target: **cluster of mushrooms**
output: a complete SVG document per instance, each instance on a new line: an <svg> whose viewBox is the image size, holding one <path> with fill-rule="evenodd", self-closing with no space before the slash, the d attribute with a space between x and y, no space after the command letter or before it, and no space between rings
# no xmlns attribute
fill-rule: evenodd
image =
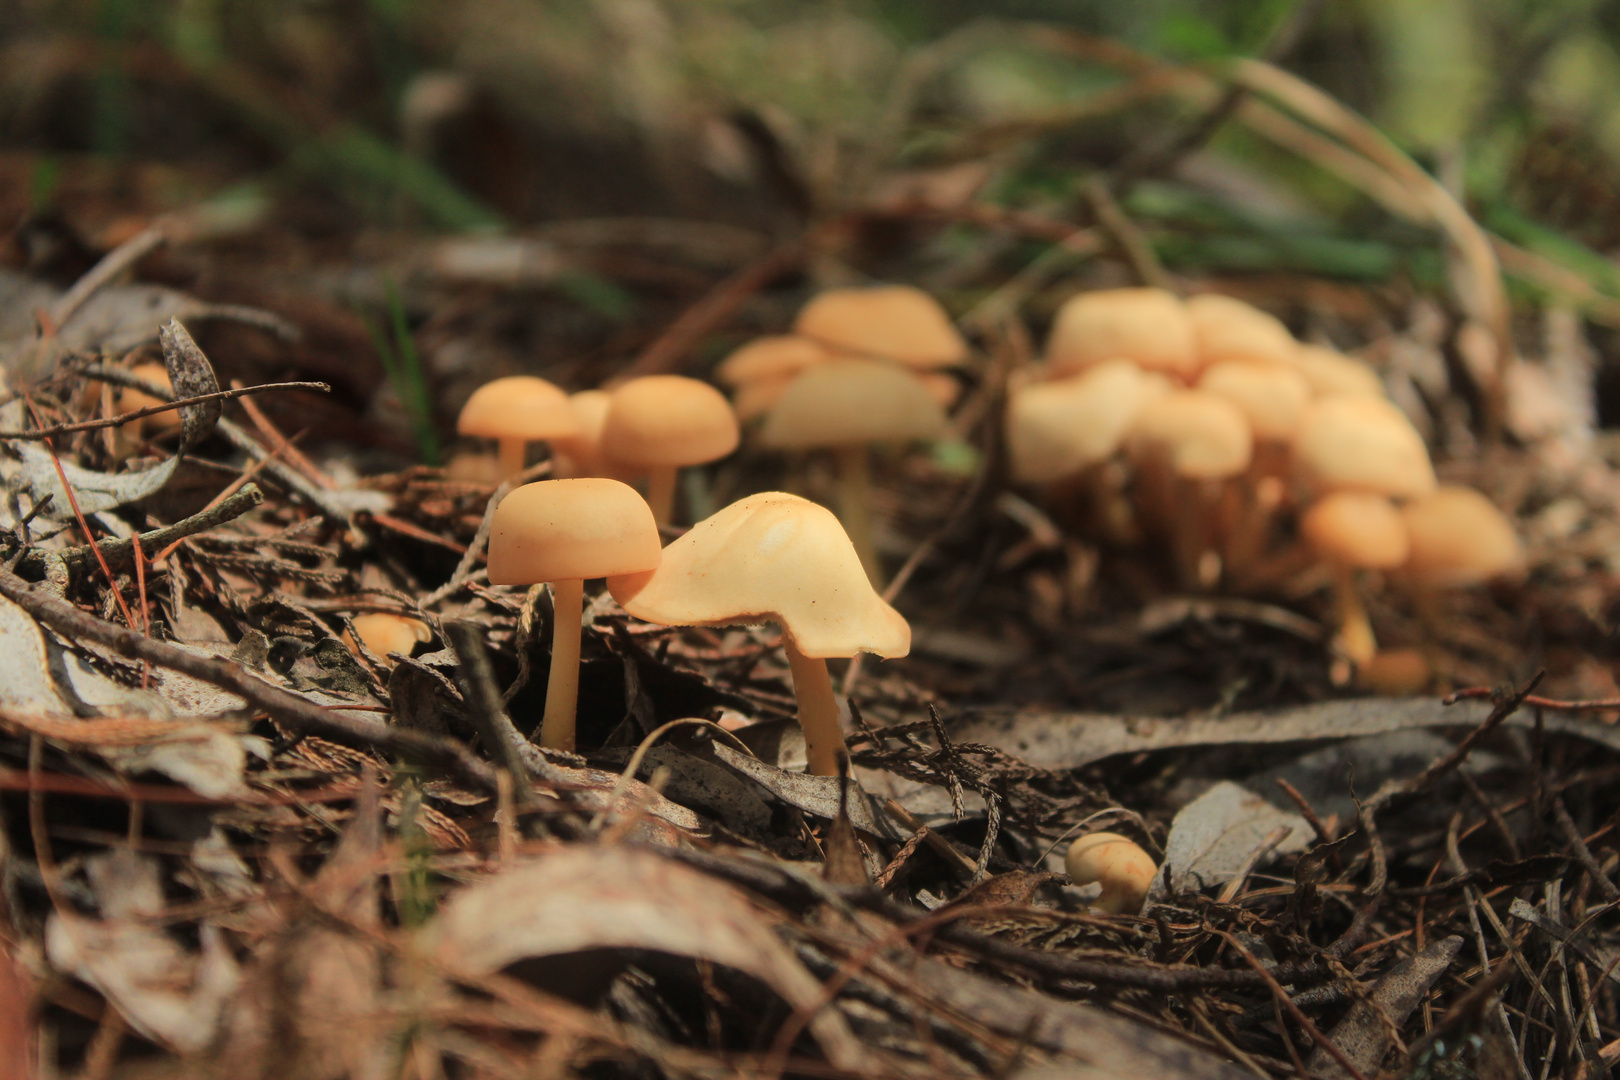
<svg viewBox="0 0 1620 1080"><path fill-rule="evenodd" d="M1424 441L1369 367L1330 349L1298 342L1279 320L1241 301L1216 294L1183 300L1162 289L1101 290L1074 297L1058 311L1043 362L1009 393L1006 434L1011 472L1018 483L1047 486L1050 500L1085 506L1084 516L1109 539L1123 542L1154 534L1166 542L1182 587L1207 590L1222 582L1240 590L1272 583L1280 569L1297 566L1300 547L1333 574L1339 654L1358 668L1373 664L1379 653L1356 580L1361 571L1389 572L1408 583L1428 611L1436 589L1481 582L1519 569L1523 554L1511 524L1484 496L1469 488L1438 485Z"/></svg>

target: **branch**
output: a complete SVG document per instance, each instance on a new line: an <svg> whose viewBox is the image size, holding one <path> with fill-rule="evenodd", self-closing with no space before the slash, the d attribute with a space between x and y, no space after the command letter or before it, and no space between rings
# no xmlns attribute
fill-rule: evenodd
<svg viewBox="0 0 1620 1080"><path fill-rule="evenodd" d="M58 435L118 426L144 417L210 401L223 400L277 390L313 390L326 393L331 391L330 385L322 382L287 382L258 385L222 391L164 402L127 413L99 420L60 424L45 428L13 431L0 430L0 439L43 440Z"/></svg>
<svg viewBox="0 0 1620 1080"><path fill-rule="evenodd" d="M249 483L219 503L179 522L140 534L142 550L160 551L170 543L214 528L238 517L262 504L265 496L256 484ZM110 568L131 563L134 553L134 544L131 538L98 542L99 549ZM95 557L87 544L57 553L72 572ZM33 572L43 572L48 553L35 551L24 557L19 566Z"/></svg>

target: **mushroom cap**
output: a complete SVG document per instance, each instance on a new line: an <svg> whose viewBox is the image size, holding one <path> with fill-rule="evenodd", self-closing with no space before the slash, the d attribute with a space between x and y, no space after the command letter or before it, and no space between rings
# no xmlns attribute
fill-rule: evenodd
<svg viewBox="0 0 1620 1080"><path fill-rule="evenodd" d="M776 621L803 654L810 657L850 657L861 651L895 658L909 653L911 634L907 621L874 592L852 544L836 517L824 507L788 493L768 492L748 496L700 522L666 548L656 571L609 578L608 587L615 599L634 617L659 624L721 626Z"/></svg>
<svg viewBox="0 0 1620 1080"><path fill-rule="evenodd" d="M432 633L426 623L406 616L382 612L357 615L352 621L355 632L368 650L379 657L385 657L392 653L409 655L416 644L431 641Z"/></svg>
<svg viewBox="0 0 1620 1080"><path fill-rule="evenodd" d="M651 570L659 564L661 552L658 529L649 506L631 486L605 477L538 481L518 488L501 501L494 515L488 545L488 580L495 585L531 584L564 580L582 580Z"/></svg>
<svg viewBox="0 0 1620 1080"><path fill-rule="evenodd" d="M1047 358L1053 377L1073 374L1108 359L1126 358L1145 368L1187 378L1196 373L1199 363L1193 325L1183 302L1171 292L1155 288L1124 288L1081 293L1065 302L1058 310L1047 345Z"/></svg>
<svg viewBox="0 0 1620 1080"><path fill-rule="evenodd" d="M599 442L599 452L608 459L635 466L684 466L711 462L734 451L740 438L737 416L723 394L705 382L676 375L657 375L631 379L610 391L610 401Z"/></svg>
<svg viewBox="0 0 1620 1080"><path fill-rule="evenodd" d="M950 366L961 362L968 357L968 346L938 302L923 290L908 285L884 285L867 287L829 289L812 298L799 313L793 326L794 332L836 350L894 361L913 367L926 368Z"/></svg>
<svg viewBox="0 0 1620 1080"><path fill-rule="evenodd" d="M1134 453L1164 453L1176 474L1191 479L1223 479L1243 473L1252 460L1253 438L1248 422L1236 406L1221 397L1198 390L1176 390L1144 403L1132 424L1127 439Z"/></svg>
<svg viewBox="0 0 1620 1080"><path fill-rule="evenodd" d="M1202 294L1186 300L1187 312L1193 325L1201 363L1210 364L1225 360L1243 360L1289 364L1294 358L1299 345L1286 326L1275 317L1241 300L1217 294Z"/></svg>
<svg viewBox="0 0 1620 1080"><path fill-rule="evenodd" d="M1292 445L1294 461L1306 479L1321 490L1360 490L1402 498L1423 495L1433 490L1437 482L1423 438L1397 406L1383 398L1339 395L1316 399L1305 409Z"/></svg>
<svg viewBox="0 0 1620 1080"><path fill-rule="evenodd" d="M735 350L714 369L715 379L728 386L741 387L761 379L792 375L807 367L824 362L832 357L827 347L812 339L797 335L774 335L757 338Z"/></svg>
<svg viewBox="0 0 1620 1080"><path fill-rule="evenodd" d="M787 388L796 378L795 373L776 376L767 376L740 385L733 391L732 404L740 423L747 423L770 412L780 400Z"/></svg>
<svg viewBox="0 0 1620 1080"><path fill-rule="evenodd" d="M1406 562L1409 550L1408 529L1400 512L1387 497L1366 492L1338 491L1329 494L1311 505L1300 518L1300 531L1314 553L1326 561L1344 566L1369 569L1392 569Z"/></svg>
<svg viewBox="0 0 1620 1080"><path fill-rule="evenodd" d="M1308 383L1314 396L1323 397L1334 395L1363 396L1381 398L1386 397L1383 385L1376 371L1363 362L1328 348L1316 345L1300 344L1294 360L1294 366Z"/></svg>
<svg viewBox="0 0 1620 1080"><path fill-rule="evenodd" d="M563 390L546 380L531 376L510 376L496 379L482 386L471 395L458 417L457 430L459 434L501 439L539 440L576 434L579 424Z"/></svg>
<svg viewBox="0 0 1620 1080"><path fill-rule="evenodd" d="M445 467L445 479L453 481L486 485L491 487L498 486L504 478L498 458L491 454L463 451L452 455Z"/></svg>
<svg viewBox="0 0 1620 1080"><path fill-rule="evenodd" d="M1525 553L1511 523L1504 514L1481 493L1471 488L1447 485L1405 506L1402 513L1410 536L1410 552L1405 568L1417 581L1446 587L1475 584L1522 568Z"/></svg>
<svg viewBox="0 0 1620 1080"><path fill-rule="evenodd" d="M767 446L796 449L862 444L877 441L906 441L937 437L945 427L944 411L927 386L906 368L880 361L843 358L805 369L785 388L761 429L761 441Z"/></svg>
<svg viewBox="0 0 1620 1080"><path fill-rule="evenodd" d="M124 387L118 395L118 408L125 413L165 403L160 399L132 387ZM172 384L166 367L162 364L149 363L137 365L131 369L130 374L137 378L167 389L172 393ZM181 421L178 410L172 410L167 412L154 414L132 423L147 425L150 429L165 430L180 427Z"/></svg>
<svg viewBox="0 0 1620 1080"><path fill-rule="evenodd" d="M606 390L591 389L569 394L568 400L578 423L577 434L555 437L549 440L555 453L554 477L617 475L605 461L601 451L601 439L612 397Z"/></svg>
<svg viewBox="0 0 1620 1080"><path fill-rule="evenodd" d="M1299 371L1281 365L1244 360L1223 360L1205 369L1197 384L1199 389L1223 398L1233 404L1244 414L1256 438L1282 440L1293 436L1305 407L1312 397L1307 381Z"/></svg>
<svg viewBox="0 0 1620 1080"><path fill-rule="evenodd" d="M1120 834L1100 832L1082 837L1073 843L1065 856L1065 866L1070 877L1079 885L1101 882L1105 891L1097 906L1107 912L1139 914L1158 869L1151 856L1137 844Z"/></svg>
<svg viewBox="0 0 1620 1080"><path fill-rule="evenodd" d="M1153 398L1169 392L1170 386L1164 377L1145 371L1129 360L1114 359L1096 365L1079 374L1052 381L1027 385L1009 393L1007 421L1007 443L1013 479L1025 483L1045 483L1069 476L1089 465L1106 459L1117 450L1142 407Z"/></svg>

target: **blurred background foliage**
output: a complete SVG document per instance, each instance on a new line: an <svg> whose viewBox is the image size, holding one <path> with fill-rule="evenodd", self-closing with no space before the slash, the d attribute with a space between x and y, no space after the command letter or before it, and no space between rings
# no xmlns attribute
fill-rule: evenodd
<svg viewBox="0 0 1620 1080"><path fill-rule="evenodd" d="M1504 259L1516 289L1566 295L1612 326L1620 283L1610 258L1620 239L1620 4L1572 0L921 0L10 0L0 6L0 143L7 155L0 194L44 210L71 185L113 170L158 208L208 200L221 216L267 212L308 235L343 234L365 225L482 231L594 216L675 216L732 222L786 237L810 222L881 198L900 170L975 164L981 200L1058 214L1080 202L1084 184L1197 121L1244 58L1262 55L1297 30L1279 65L1361 114L1434 175L1523 260ZM1391 214L1334 154L1282 147L1250 124L1229 122L1172 170L1128 186L1126 205L1168 264L1216 272L1299 271L1345 279L1439 281L1444 255L1429 221Z"/></svg>

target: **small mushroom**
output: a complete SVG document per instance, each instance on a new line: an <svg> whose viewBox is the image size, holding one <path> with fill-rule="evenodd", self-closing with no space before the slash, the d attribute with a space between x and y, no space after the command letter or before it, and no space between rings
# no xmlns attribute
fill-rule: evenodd
<svg viewBox="0 0 1620 1080"><path fill-rule="evenodd" d="M1409 576L1427 586L1444 588L1474 585L1521 569L1524 561L1524 550L1509 519L1481 493L1469 487L1446 485L1406 505L1401 513L1410 536L1410 552L1404 568Z"/></svg>
<svg viewBox="0 0 1620 1080"><path fill-rule="evenodd" d="M578 434L579 425L565 393L551 382L532 376L508 376L485 384L471 395L458 417L457 429L460 434L496 439L498 446L502 479L514 477L524 470L528 442Z"/></svg>
<svg viewBox="0 0 1620 1080"><path fill-rule="evenodd" d="M1296 352L1293 365L1306 380L1314 396L1321 397L1336 395L1360 396L1382 398L1386 396L1383 385L1376 371L1363 362L1321 346L1301 344Z"/></svg>
<svg viewBox="0 0 1620 1080"><path fill-rule="evenodd" d="M1009 393L1006 432L1010 471L1019 483L1046 483L1071 476L1112 456L1119 447L1143 406L1170 391L1170 384L1161 376L1145 371L1131 361L1120 359L1100 363L1077 375L1024 386Z"/></svg>
<svg viewBox="0 0 1620 1080"><path fill-rule="evenodd" d="M1316 399L1305 409L1292 445L1293 461L1305 480L1319 491L1358 490L1400 498L1418 497L1433 491L1437 483L1424 440L1400 409L1383 398L1339 395Z"/></svg>
<svg viewBox="0 0 1620 1080"><path fill-rule="evenodd" d="M1081 837L1070 846L1065 858L1066 872L1077 885L1100 884L1102 890L1092 907L1102 913L1140 915L1158 868L1151 856L1137 844L1122 835L1109 832L1098 832Z"/></svg>
<svg viewBox="0 0 1620 1080"><path fill-rule="evenodd" d="M795 335L773 335L756 339L731 353L714 371L715 379L733 389L733 406L740 422L745 423L768 412L795 376L804 369L831 359L835 355L827 347L808 338Z"/></svg>
<svg viewBox="0 0 1620 1080"><path fill-rule="evenodd" d="M870 512L869 444L882 441L901 442L935 438L945 430L945 415L937 400L910 370L895 364L869 360L842 359L807 368L794 379L767 417L759 436L765 446L793 450L828 449L835 453L839 469L839 515L873 583L881 580L881 570L872 536Z"/></svg>
<svg viewBox="0 0 1620 1080"><path fill-rule="evenodd" d="M633 617L665 625L723 626L774 621L782 627L811 773L836 776L843 743L838 706L824 660L868 651L890 659L908 654L911 636L908 622L873 591L851 542L833 514L821 506L791 494L768 492L746 497L698 523L666 548L656 571L611 577L606 584L614 597Z"/></svg>
<svg viewBox="0 0 1620 1080"><path fill-rule="evenodd" d="M519 487L500 502L493 517L488 548L488 579L492 585L530 585L547 582L552 584L555 614L551 663L540 745L568 750L574 749L584 580L652 570L660 563L659 531L647 504L634 489L619 481L601 477L539 481Z"/></svg>
<svg viewBox="0 0 1620 1080"><path fill-rule="evenodd" d="M1183 302L1171 292L1155 288L1131 288L1084 292L1066 301L1058 310L1045 352L1053 378L1072 374L1108 360L1125 358L1144 368L1186 380L1196 375L1200 363L1193 326Z"/></svg>
<svg viewBox="0 0 1620 1080"><path fill-rule="evenodd" d="M647 478L647 500L659 525L672 521L677 472L680 467L708 463L730 454L739 444L738 420L725 396L709 384L683 376L659 375L632 379L612 389L597 449L603 459L644 472Z"/></svg>
<svg viewBox="0 0 1620 1080"><path fill-rule="evenodd" d="M368 651L391 666L390 654L410 655L416 644L432 641L432 632L425 622L406 616L383 612L373 612L354 617L352 622L355 632ZM340 638L351 651L359 652L346 629Z"/></svg>
<svg viewBox="0 0 1620 1080"><path fill-rule="evenodd" d="M1285 364L1293 362L1299 346L1285 325L1273 316L1241 300L1217 294L1202 294L1186 300L1187 313L1193 324L1201 366L1229 360Z"/></svg>
<svg viewBox="0 0 1620 1080"><path fill-rule="evenodd" d="M961 363L968 357L968 346L938 302L922 290L907 285L884 285L867 287L829 289L812 298L797 315L793 332L838 352L866 358L888 360L919 369L947 367Z"/></svg>
<svg viewBox="0 0 1620 1080"><path fill-rule="evenodd" d="M142 438L144 432L149 430L158 433L178 429L182 423L178 409L132 420L122 426L131 442L138 443ZM120 412L130 412L162 404L162 400L133 387L125 387L118 394L118 407ZM131 368L130 375L172 392L172 384L166 368L163 364L141 364Z"/></svg>
<svg viewBox="0 0 1620 1080"><path fill-rule="evenodd" d="M1341 490L1330 494L1313 504L1300 518L1300 531L1310 549L1332 570L1338 631L1337 640L1343 654L1358 666L1370 663L1377 651L1377 644L1356 581L1356 572L1363 569L1391 570L1405 563L1409 553L1408 529L1396 507L1383 495Z"/></svg>

